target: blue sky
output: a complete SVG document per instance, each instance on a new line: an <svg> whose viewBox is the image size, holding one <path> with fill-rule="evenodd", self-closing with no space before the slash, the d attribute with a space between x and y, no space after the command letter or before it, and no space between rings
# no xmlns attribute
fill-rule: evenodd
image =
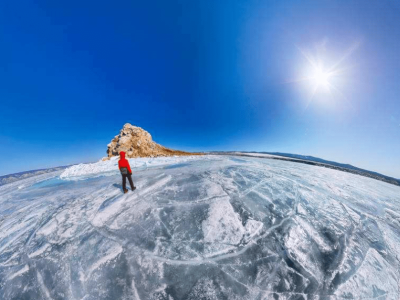
<svg viewBox="0 0 400 300"><path fill-rule="evenodd" d="M357 166L400 178L400 1L236 1L232 0L208 1L12 1L4 0L0 5L0 175L32 169L97 160L106 155L107 145L127 121L151 132L155 141L169 147L190 151L231 150L276 151L315 156ZM316 63L322 70L323 84L316 75Z"/></svg>

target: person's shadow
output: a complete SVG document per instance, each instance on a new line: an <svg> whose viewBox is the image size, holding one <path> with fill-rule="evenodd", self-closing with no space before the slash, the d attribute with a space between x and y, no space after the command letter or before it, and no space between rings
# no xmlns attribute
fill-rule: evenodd
<svg viewBox="0 0 400 300"><path fill-rule="evenodd" d="M122 190L122 184L113 183L115 184L111 185L116 188L118 188Z"/></svg>

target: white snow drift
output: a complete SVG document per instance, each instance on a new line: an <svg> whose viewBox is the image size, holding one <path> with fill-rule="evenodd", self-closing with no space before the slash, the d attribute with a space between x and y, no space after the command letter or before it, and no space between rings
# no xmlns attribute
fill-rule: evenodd
<svg viewBox="0 0 400 300"><path fill-rule="evenodd" d="M59 176L63 179L84 179L89 177L104 176L109 176L114 175L119 173L118 167L118 163L119 157L112 157L111 159L104 161L101 160L95 163L80 164L72 166L64 170L64 172ZM160 157L152 158L148 157L142 158L132 158L128 159L132 170L141 170L152 167L164 166L179 163L183 163L189 161L197 160L208 159L208 156L174 156L172 157Z"/></svg>

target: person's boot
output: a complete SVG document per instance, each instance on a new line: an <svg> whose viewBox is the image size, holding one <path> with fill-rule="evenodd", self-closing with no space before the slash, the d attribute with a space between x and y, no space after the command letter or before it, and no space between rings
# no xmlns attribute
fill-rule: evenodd
<svg viewBox="0 0 400 300"><path fill-rule="evenodd" d="M124 192L125 195L128 191L128 189L125 189Z"/></svg>
<svg viewBox="0 0 400 300"><path fill-rule="evenodd" d="M136 187L135 185L132 189L133 192L136 188Z"/></svg>

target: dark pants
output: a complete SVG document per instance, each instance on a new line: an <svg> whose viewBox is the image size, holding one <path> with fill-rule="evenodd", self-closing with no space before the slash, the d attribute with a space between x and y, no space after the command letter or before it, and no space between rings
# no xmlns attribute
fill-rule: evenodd
<svg viewBox="0 0 400 300"><path fill-rule="evenodd" d="M132 191L134 188L134 186L131 175L129 174L125 174L127 175L122 174L122 182L124 192L126 189L126 178L128 178Z"/></svg>

